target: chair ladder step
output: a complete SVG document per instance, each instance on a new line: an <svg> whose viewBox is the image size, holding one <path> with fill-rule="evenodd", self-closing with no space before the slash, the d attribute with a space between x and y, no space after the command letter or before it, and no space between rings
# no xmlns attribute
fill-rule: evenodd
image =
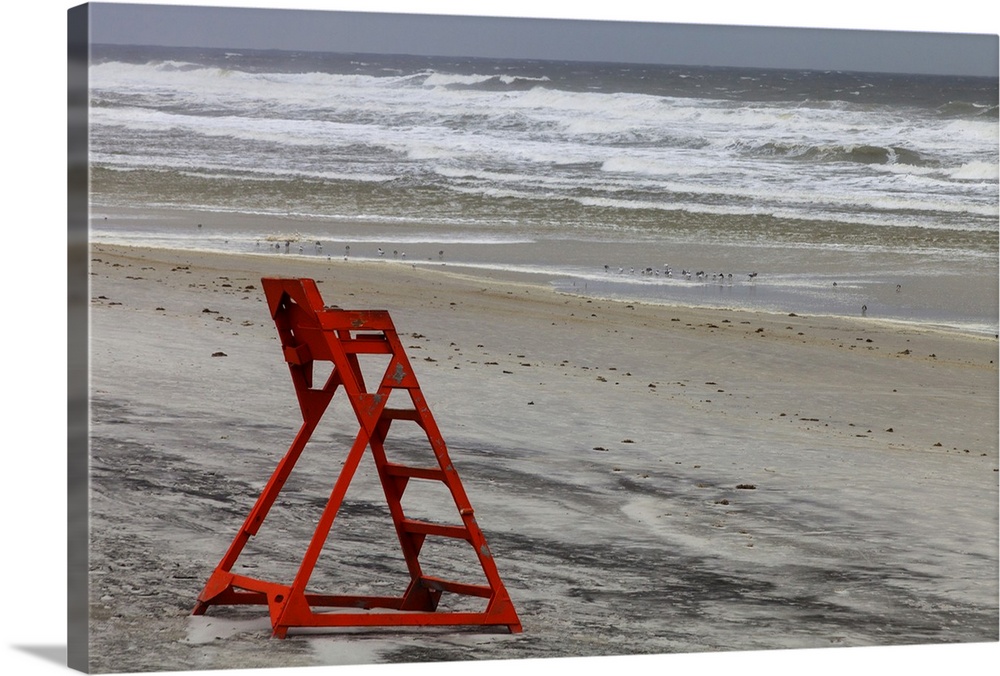
<svg viewBox="0 0 1000 676"><path fill-rule="evenodd" d="M422 428L423 419L419 411L415 409L395 408L385 407L380 416L382 419L401 420L405 420L420 423Z"/></svg>
<svg viewBox="0 0 1000 676"><path fill-rule="evenodd" d="M403 530L410 533L416 533L420 534L454 538L467 540L471 540L471 536L468 529L464 526L445 525L410 519L403 519L399 522Z"/></svg>
<svg viewBox="0 0 1000 676"><path fill-rule="evenodd" d="M440 468L406 466L393 463L386 463L384 466L385 472L391 476L415 478L431 480L445 481L445 474Z"/></svg>

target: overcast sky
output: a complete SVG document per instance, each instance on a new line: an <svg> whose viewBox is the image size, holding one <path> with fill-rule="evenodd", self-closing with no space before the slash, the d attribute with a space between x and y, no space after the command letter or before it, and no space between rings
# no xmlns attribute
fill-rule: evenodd
<svg viewBox="0 0 1000 676"><path fill-rule="evenodd" d="M91 3L91 41L99 43L274 49L631 62L718 66L736 65L756 67L998 76L998 36L989 32L960 34L927 31L873 29L851 30L807 27L727 25L724 12L711 20L718 25L569 18L562 19L434 14L405 14L400 11L322 11L314 7L352 8L359 3L299 3L276 1L255 6L215 6Z"/></svg>

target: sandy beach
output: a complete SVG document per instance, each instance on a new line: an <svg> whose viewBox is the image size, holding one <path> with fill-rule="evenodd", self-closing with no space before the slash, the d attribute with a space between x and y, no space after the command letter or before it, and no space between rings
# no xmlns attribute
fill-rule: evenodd
<svg viewBox="0 0 1000 676"><path fill-rule="evenodd" d="M91 249L91 667L103 672L263 667L986 642L998 641L998 340L863 318L814 317L672 307L579 298L521 279L471 275L398 263L219 254L94 244ZM190 616L197 596L298 427L299 411L260 285L261 276L313 277L329 305L390 311L524 626L524 633L439 630L299 633L277 641L262 608L212 609L205 617ZM306 448L304 475L247 561L280 576L298 558L313 529L302 510L328 494L341 452L357 430L349 409L333 409L316 449ZM348 496L354 508L334 528L330 570L317 579L347 586L389 584L372 566L377 510L383 500L369 460Z"/></svg>

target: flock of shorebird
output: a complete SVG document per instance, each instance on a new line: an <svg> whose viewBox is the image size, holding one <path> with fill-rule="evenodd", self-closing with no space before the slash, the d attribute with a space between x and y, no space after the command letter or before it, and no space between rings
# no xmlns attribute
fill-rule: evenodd
<svg viewBox="0 0 1000 676"><path fill-rule="evenodd" d="M691 271L683 268L679 273L679 277L686 280L711 281L719 283L731 284L734 280L733 273L708 273L704 271ZM639 269L639 275L648 276L673 278L675 275L673 269L665 263L662 268L647 267ZM393 258L406 260L406 251L392 250ZM315 240L314 247L314 252L320 255L323 251L323 243ZM343 259L348 261L351 251L351 245L345 245ZM380 259L385 257L386 251L379 246L375 252ZM754 281L759 274L755 271L746 274L748 281ZM284 248L286 252L291 248L292 240L284 240ZM604 272L611 273L613 269L608 265L604 265ZM618 274L626 274L626 269L618 266ZM275 249L282 249L282 242L275 242ZM634 275L636 271L635 267L630 267L627 272ZM305 247L300 244L298 248L299 253L304 253ZM438 254L439 259L443 259L444 251L440 250ZM260 240L255 243L260 247Z"/></svg>
<svg viewBox="0 0 1000 676"><path fill-rule="evenodd" d="M287 240L275 242L274 249L279 250L284 249L286 253L290 250L292 244L292 240L286 239ZM404 260L408 257L405 251L393 250L392 253L393 258ZM313 245L313 252L319 254L323 254L323 245L321 241L315 241ZM344 245L343 260L348 260L351 254L351 245ZM378 257L383 259L386 255L386 251L379 246L376 251ZM305 253L305 245L299 243L298 248L299 253ZM438 258L442 260L445 252L441 249L438 253ZM259 239L255 241L257 247L261 247L261 242ZM327 259L333 258L328 254Z"/></svg>
<svg viewBox="0 0 1000 676"><path fill-rule="evenodd" d="M676 276L686 280L709 281L728 284L733 282L734 278L733 273L710 273L703 271L692 271L683 268ZM662 268L647 267L638 269L639 275L644 276L675 278L674 270L665 263ZM632 275L636 274L636 270L633 266L627 270L623 267L618 267L617 274L622 275L627 274ZM746 274L748 281L754 281L759 273L755 271ZM606 273L612 273L612 268L608 265L603 265Z"/></svg>
<svg viewBox="0 0 1000 676"><path fill-rule="evenodd" d="M687 280L710 281L729 284L734 282L734 277L732 273L709 273L702 270L698 271L691 271L683 268L676 277ZM675 274L670 265L664 264L662 268L647 267L638 269L639 275L646 276L674 278ZM623 267L618 267L616 272L620 275L627 274L636 274L636 268L631 267L627 270ZM393 250L392 254L394 258L405 260L407 255L405 251ZM320 255L323 251L323 245L321 241L314 241L314 252ZM343 257L347 261L351 253L351 245L345 245ZM375 252L380 259L385 257L386 251L379 246ZM748 281L754 281L759 274L755 271L746 274ZM283 245L286 252L290 249L292 241L285 239ZM610 274L612 270L611 266L604 264L604 271ZM274 248L280 250L282 246L282 241L275 242ZM298 247L299 253L304 253L305 247L301 243ZM438 254L439 259L443 259L444 251L440 250ZM256 245L260 247L260 240L257 240Z"/></svg>
<svg viewBox="0 0 1000 676"><path fill-rule="evenodd" d="M627 268L617 267L617 275L635 275L638 271L638 275L645 276L675 278L705 282L712 282L722 285L731 285L734 281L733 273L709 273L702 270L694 272L683 268L676 276L673 270L668 264L664 264L662 268L647 267L637 270L633 267ZM746 273L746 281L753 283L758 276L757 271ZM866 317L868 313L868 307L865 303L861 308L861 316ZM604 265L604 271L608 274L614 274L612 266ZM901 285L897 284L895 289L897 294L901 292ZM833 282L833 286L837 287L837 282Z"/></svg>
<svg viewBox="0 0 1000 676"><path fill-rule="evenodd" d="M639 276L678 278L691 281L695 280L705 282L711 281L720 284L732 284L734 280L733 273L709 273L703 270L695 271L683 269L676 274L669 264L664 264L661 269L650 266L638 269ZM634 267L625 268L620 265L617 269L617 275L635 275L637 271ZM398 250L392 250L393 258L406 260L406 253ZM315 240L314 247L314 252L320 255L323 251L323 243ZM344 245L343 259L348 261L351 251L351 245ZM754 271L746 274L746 280L753 283L759 274ZM380 259L385 257L386 251L379 246L375 252ZM284 240L283 245L286 252L291 248L292 240ZM609 274L613 273L612 267L604 264L604 271ZM866 316L868 309L866 304L861 309L862 316ZM275 242L274 248L280 250L283 242ZM439 259L443 259L444 250L438 252ZM298 248L299 252L304 252L304 246L300 244ZM895 292L900 293L901 288L898 284ZM256 244L260 246L259 239Z"/></svg>

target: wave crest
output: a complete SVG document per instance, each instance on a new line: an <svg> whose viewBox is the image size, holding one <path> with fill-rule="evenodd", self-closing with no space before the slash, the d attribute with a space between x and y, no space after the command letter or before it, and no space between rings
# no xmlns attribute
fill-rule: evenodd
<svg viewBox="0 0 1000 676"><path fill-rule="evenodd" d="M753 156L771 156L780 158L816 162L844 162L864 164L895 165L906 165L918 167L933 167L939 165L936 161L922 156L918 151L901 146L886 146L865 144L853 145L836 145L824 146L791 144L776 142L769 142L743 148L744 152Z"/></svg>

